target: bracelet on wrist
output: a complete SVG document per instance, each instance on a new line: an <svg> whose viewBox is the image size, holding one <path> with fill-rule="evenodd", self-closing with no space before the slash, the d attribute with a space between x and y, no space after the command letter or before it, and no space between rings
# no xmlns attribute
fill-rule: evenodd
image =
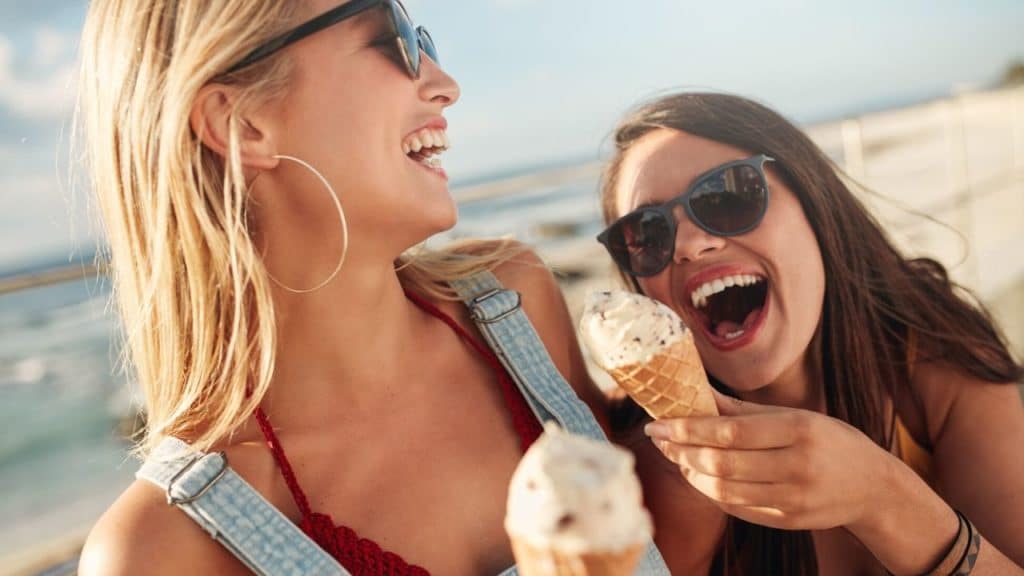
<svg viewBox="0 0 1024 576"><path fill-rule="evenodd" d="M958 519L958 532L946 553L932 569L925 573L925 576L969 576L976 562L980 547L981 540L980 535L967 517L961 511L953 509Z"/></svg>

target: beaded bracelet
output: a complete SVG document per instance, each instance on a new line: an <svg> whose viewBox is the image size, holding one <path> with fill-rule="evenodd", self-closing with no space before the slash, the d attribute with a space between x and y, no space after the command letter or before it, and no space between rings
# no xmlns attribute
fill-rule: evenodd
<svg viewBox="0 0 1024 576"><path fill-rule="evenodd" d="M968 545L955 569L951 572L951 576L969 576L973 569L980 551L981 541L981 536L967 517L957 509L956 511L962 526L966 524L968 536Z"/></svg>
<svg viewBox="0 0 1024 576"><path fill-rule="evenodd" d="M954 510L958 520L958 532L950 547L944 555L934 567L930 571L925 572L925 576L949 576L955 573L958 567L962 564L969 546L969 537L968 530L965 524L965 518L959 511Z"/></svg>
<svg viewBox="0 0 1024 576"><path fill-rule="evenodd" d="M970 576L980 551L981 537L972 523L962 512L954 509L959 525L957 535L949 549L944 556L933 569L925 573L925 576Z"/></svg>

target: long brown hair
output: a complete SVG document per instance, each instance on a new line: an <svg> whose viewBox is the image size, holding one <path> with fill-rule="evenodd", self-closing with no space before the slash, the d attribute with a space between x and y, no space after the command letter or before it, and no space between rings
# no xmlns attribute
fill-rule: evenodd
<svg viewBox="0 0 1024 576"><path fill-rule="evenodd" d="M677 93L639 106L620 123L614 134L615 150L602 179L602 207L606 224L618 219L614 194L624 153L641 137L657 129L672 129L776 158L772 166L798 198L821 251L825 272L825 298L812 353L818 354L828 413L856 427L882 447L890 448L891 426L886 420L885 403L899 387L909 386L908 339L916 335L920 359L937 359L980 380L997 383L1019 382L1024 374L986 310L969 292L951 282L943 265L930 258L906 258L898 252L874 218L839 177L840 169L796 126L771 109L742 97L715 93ZM770 529L730 518L718 572L727 573L817 574L816 560L810 533ZM638 410L627 401L613 421L635 424ZM641 291L634 279L623 277L634 290Z"/></svg>

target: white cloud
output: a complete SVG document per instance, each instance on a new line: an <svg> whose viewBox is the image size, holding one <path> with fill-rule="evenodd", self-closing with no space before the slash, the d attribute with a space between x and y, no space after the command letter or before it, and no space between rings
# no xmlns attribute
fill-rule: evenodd
<svg viewBox="0 0 1024 576"><path fill-rule="evenodd" d="M30 68L33 72L25 73L16 66L16 51L8 38L0 35L0 108L5 108L14 115L34 119L51 119L62 118L72 107L75 95L74 83L75 73L75 62L65 57L71 42L68 37L46 27L36 30L34 55Z"/></svg>
<svg viewBox="0 0 1024 576"><path fill-rule="evenodd" d="M69 253L75 248L92 246L98 229L89 214L89 200L82 190L70 190L58 174L39 174L14 178L0 178L0 271L33 258L53 256L58 253Z"/></svg>
<svg viewBox="0 0 1024 576"><path fill-rule="evenodd" d="M68 57L70 49L74 47L74 39L71 35L63 33L48 26L44 26L36 30L34 41L32 68L51 68L59 64Z"/></svg>

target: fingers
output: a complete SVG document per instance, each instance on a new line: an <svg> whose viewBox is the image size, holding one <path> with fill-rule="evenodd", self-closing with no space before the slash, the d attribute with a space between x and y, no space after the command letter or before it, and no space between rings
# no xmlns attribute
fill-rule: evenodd
<svg viewBox="0 0 1024 576"><path fill-rule="evenodd" d="M672 443L749 450L757 450L786 447L796 443L807 431L808 423L806 417L798 411L781 411L748 414L739 416L717 417L695 417L656 421L645 426L645 433L653 439L668 440Z"/></svg>
<svg viewBox="0 0 1024 576"><path fill-rule="evenodd" d="M786 482L800 478L799 468L794 465L792 453L784 449L750 450L733 450L701 446L681 445L659 440L658 447L667 458L678 465L712 477L749 482Z"/></svg>
<svg viewBox="0 0 1024 576"><path fill-rule="evenodd" d="M726 479L707 475L695 470L682 467L683 475L692 486L710 499L723 506L750 509L756 509L789 510L795 508L796 503L792 501L794 492L791 486L779 483L750 482Z"/></svg>

